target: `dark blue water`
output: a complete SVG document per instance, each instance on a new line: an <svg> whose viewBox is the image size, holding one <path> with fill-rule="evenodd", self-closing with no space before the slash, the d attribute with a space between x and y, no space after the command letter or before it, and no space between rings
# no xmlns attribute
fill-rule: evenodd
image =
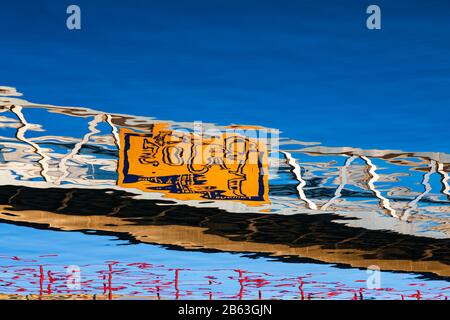
<svg viewBox="0 0 450 320"><path fill-rule="evenodd" d="M450 95L450 1L375 1L382 8L382 31L370 31L365 27L367 1L236 1L94 1L76 0L82 11L82 31L69 31L66 27L66 8L73 1L2 1L0 27L2 31L0 55L0 85L16 86L29 101L59 105L85 106L107 111L150 116L179 121L200 120L219 123L255 124L279 128L286 136L306 141L318 141L328 146L354 146L366 148L400 149L418 151L449 151Z"/></svg>

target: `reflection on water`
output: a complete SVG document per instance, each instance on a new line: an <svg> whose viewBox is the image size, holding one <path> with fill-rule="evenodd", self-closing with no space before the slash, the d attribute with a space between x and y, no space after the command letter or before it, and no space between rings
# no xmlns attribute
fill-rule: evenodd
<svg viewBox="0 0 450 320"><path fill-rule="evenodd" d="M122 187L140 189L144 191L157 191L164 192L177 199L190 200L235 200L249 204L260 203L266 201L268 191L267 180L267 154L262 143L255 139L237 134L223 134L215 138L205 138L198 134L172 131L166 129L167 125L162 122L151 126L150 133L140 133L121 129L121 143L123 147L120 151L118 185Z"/></svg>
<svg viewBox="0 0 450 320"><path fill-rule="evenodd" d="M450 155L442 153L420 153L395 150L365 150L347 147L331 148L281 137L276 129L242 126L223 127L202 123L200 135L196 123L183 123L107 113L85 108L72 108L34 104L18 98L18 93L12 88L0 87L0 130L1 219L6 223L57 230L78 231L95 230L142 243L155 243L193 250L215 250L231 252L256 252L270 255L280 260L294 257L358 267L378 265L381 269L425 273L446 278L450 276L449 257L449 236L450 198L449 187ZM207 298L209 290L199 290L202 285L188 290L196 298ZM282 295L272 287L267 297L294 298L296 293ZM226 297L230 293L213 291L215 296ZM270 279L271 286L282 280ZM255 283L253 296L259 294ZM313 290L310 294L324 298ZM155 292L147 292L149 296L155 297Z"/></svg>
<svg viewBox="0 0 450 320"><path fill-rule="evenodd" d="M357 279L352 282L344 280L329 281L324 272L305 273L301 276L290 274L281 275L240 269L228 269L170 268L164 265L141 262L123 263L116 261L107 261L103 264L96 264L83 265L83 279L80 275L80 269L49 264L38 264L48 255L36 260L25 260L18 257L11 257L8 268L0 266L1 283L6 289L2 297L13 299L23 298L22 292L28 292L29 283L34 284L35 290L26 296L27 299L66 299L71 296L81 299L127 299L139 297L141 299L207 299L211 300L218 299L290 299L294 300L333 299L361 300L368 299L382 299L386 300L399 299L447 299L448 288L442 287L445 283L436 281L427 286L414 282L406 282L400 290L392 288L369 289L361 287L367 280Z"/></svg>

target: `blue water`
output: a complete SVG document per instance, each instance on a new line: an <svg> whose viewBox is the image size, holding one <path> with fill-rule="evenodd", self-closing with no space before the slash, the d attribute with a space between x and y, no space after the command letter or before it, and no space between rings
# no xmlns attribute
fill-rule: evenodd
<svg viewBox="0 0 450 320"><path fill-rule="evenodd" d="M219 287L221 291L230 295L239 292L239 284L234 277L236 268L261 274L268 273L272 276L297 278L312 275L311 281L317 281L318 285L340 283L356 291L360 288L366 288L365 281L369 276L365 269L341 269L332 264L298 263L284 263L272 258L261 257L249 259L244 254L228 253L207 253L195 251L186 252L180 257L180 252L175 250L166 250L157 245L141 244L129 245L128 241L109 236L96 236L94 242L91 234L87 235L76 232L59 232L35 229L11 225L3 225L0 229L0 280L8 280L17 273L23 275L24 268L43 265L46 270L64 272L63 266L71 265L80 267L82 281L96 279L93 275L100 270L107 270L109 261L120 261L122 269L125 263L145 262L171 270L176 268L183 269L180 273L180 287L189 288L193 280L200 281L198 271L209 271L221 280ZM409 295L415 293L416 289L421 289L427 298L436 297L441 293L448 295L448 282L440 280L432 280L422 276L405 273L380 272L380 288L394 288L395 292L390 295L387 292L385 298L400 299L400 294ZM117 294L125 294L137 289L138 285L130 285L131 279L138 279L139 274L126 274L114 276L115 286L123 285L130 287L118 290ZM38 293L38 285L29 281L37 281L32 277L24 284L32 295ZM0 284L2 293L15 290ZM18 256L22 260L12 261L11 256ZM17 267L21 269L15 274L12 270ZM426 279L419 288L415 285ZM258 297L249 295L245 297L255 299ZM98 290L90 293L100 293L102 290ZM351 292L347 298L353 296ZM345 295L339 297L346 299ZM49 255L44 257L39 255Z"/></svg>
<svg viewBox="0 0 450 320"><path fill-rule="evenodd" d="M2 31L0 85L16 86L29 101L59 105L84 106L112 112L151 116L178 121L199 120L224 124L256 124L280 129L285 136L306 141L318 141L328 146L353 146L365 148L400 149L414 151L450 151L448 124L450 120L450 1L376 1L382 10L382 31L369 31L365 26L367 2L354 0L338 1L221 1L133 1L121 2L101 0L94 1L76 0L82 11L82 31L68 31L65 26L67 1L17 0L2 2L0 25Z"/></svg>
<svg viewBox="0 0 450 320"><path fill-rule="evenodd" d="M382 11L382 30L371 31L366 28L366 8L371 2L352 0L279 1L253 0L130 1L122 2L105 0L87 1L15 0L1 2L0 85L16 87L31 102L56 105L89 107L107 112L148 116L177 121L200 121L222 124L251 124L280 129L283 136L304 141L316 141L328 146L343 146L414 151L450 152L450 18L450 1L376 0ZM354 282L368 277L365 270L313 263L287 263L267 257L250 258L243 254L181 251L150 244L131 244L111 236L43 230L3 223L0 227L0 267L24 262L11 262L12 255L31 260L54 252L57 256L40 259L39 263L62 267L69 264L106 266L109 259L128 263L141 261L164 264L167 268L224 268L223 277L236 268L294 276L315 272L319 281L341 280L350 286L365 286ZM36 110L27 110L34 123L46 123L46 134L62 134L64 130L79 138L86 132L85 118L68 122ZM416 290L410 283L423 280L431 290L446 287L448 282L405 273L382 272L382 287L394 287L401 292ZM69 31L66 27L66 7L74 3L82 8L82 31ZM440 180L433 175L432 190L441 190ZM225 284L227 291L238 292L237 282ZM29 132L29 137L42 134Z"/></svg>

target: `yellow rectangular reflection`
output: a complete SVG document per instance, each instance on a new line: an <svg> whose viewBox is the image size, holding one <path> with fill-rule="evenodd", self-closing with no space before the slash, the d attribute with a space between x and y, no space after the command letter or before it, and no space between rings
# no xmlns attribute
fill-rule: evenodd
<svg viewBox="0 0 450 320"><path fill-rule="evenodd" d="M268 185L267 168L268 156L266 146L255 138L246 137L234 132L226 132L214 137L204 137L192 132L181 132L168 129L168 125L164 123L152 125L150 132L141 133L127 129L120 130L119 186L139 189L148 192L160 192L177 199L184 200L222 200L237 201L252 205L260 205L268 203Z"/></svg>

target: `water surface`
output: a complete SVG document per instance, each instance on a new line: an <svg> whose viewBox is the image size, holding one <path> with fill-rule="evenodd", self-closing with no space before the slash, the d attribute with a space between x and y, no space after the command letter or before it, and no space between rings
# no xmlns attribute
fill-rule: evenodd
<svg viewBox="0 0 450 320"><path fill-rule="evenodd" d="M449 184L450 26L448 1L377 1L382 10L382 30L370 31L365 27L366 4L355 1L231 1L128 1L126 5L104 0L76 2L82 9L82 31L69 31L66 27L66 2L18 0L2 3L0 77L0 100L0 294L6 298L83 298L118 299L139 298L162 299L268 299L446 299L449 293ZM180 133L189 144L199 120L205 128L221 130L257 128L253 133L270 132L280 139L276 147L266 140L253 146L261 155L259 163L231 169L217 163L204 172L160 162L152 169L139 169L135 160L125 171L126 158L150 159L135 144L128 149L123 145L128 131L154 145ZM381 269L381 289L366 288L371 265ZM68 266L81 268L81 289L71 289L67 281L73 279ZM251 144L256 136L243 136ZM25 95L18 97L12 87ZM152 157L166 159L157 152Z"/></svg>

